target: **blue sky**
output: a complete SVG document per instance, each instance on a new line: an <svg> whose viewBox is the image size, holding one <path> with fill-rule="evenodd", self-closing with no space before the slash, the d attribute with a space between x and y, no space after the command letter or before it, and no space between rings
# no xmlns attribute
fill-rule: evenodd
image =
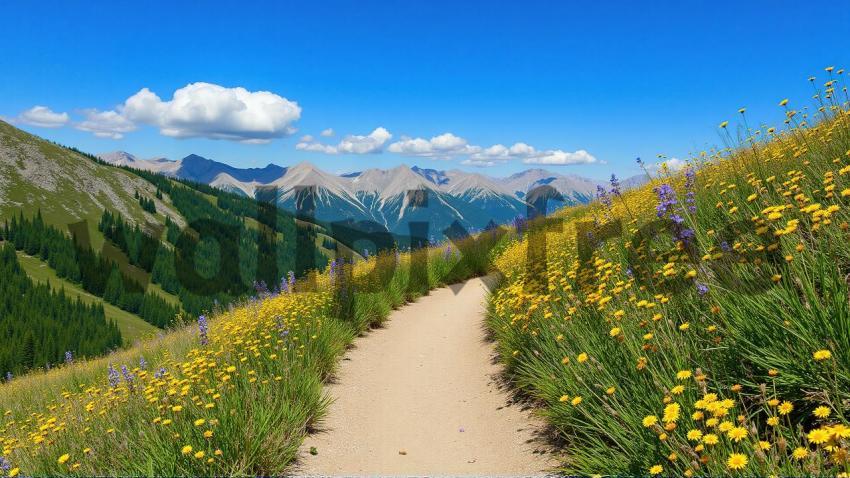
<svg viewBox="0 0 850 478"><path fill-rule="evenodd" d="M811 97L810 74L824 79L826 65L847 66L850 47L850 10L834 3L778 1L714 2L367 2L188 2L176 8L168 2L47 2L6 3L0 53L0 114L33 133L95 153L121 149L143 157L164 156L174 159L194 153L242 167L310 161L329 171L346 171L408 163L426 167L471 169L503 176L530 167L523 160L580 163L542 166L552 170L601 178L613 172L626 176L636 173L634 157L653 158L659 153L681 158L719 142L717 123L737 117L737 109L745 105L751 122L782 122L778 101L788 96L798 106ZM274 94L275 110L256 119L250 106L241 115L224 107L216 114L187 113L172 97L191 83L211 84L188 96L193 106L235 94L230 88L243 87L247 96L263 90ZM145 87L159 97L129 110L124 103ZM495 157L489 146L524 144L515 155ZM21 114L37 105L48 107L53 114L37 126L44 110ZM389 133L354 139L344 146L346 135L366 136L381 127ZM478 164L495 163L482 169L466 164L477 152ZM325 153L295 149L298 143L316 146ZM330 127L335 135L326 137L319 134Z"/></svg>

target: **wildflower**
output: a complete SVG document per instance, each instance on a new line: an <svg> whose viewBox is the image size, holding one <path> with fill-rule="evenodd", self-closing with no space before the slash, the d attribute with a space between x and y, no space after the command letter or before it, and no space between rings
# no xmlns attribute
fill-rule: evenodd
<svg viewBox="0 0 850 478"><path fill-rule="evenodd" d="M786 415L790 413L793 409L794 408L792 403L787 401L785 401L779 406L778 410L781 415Z"/></svg>
<svg viewBox="0 0 850 478"><path fill-rule="evenodd" d="M692 429L687 432L687 439L690 441L698 441L702 438L703 434L700 430L694 429Z"/></svg>
<svg viewBox="0 0 850 478"><path fill-rule="evenodd" d="M671 394L675 395L679 395L683 393L684 391L684 386L680 385L678 385L673 387L670 391Z"/></svg>
<svg viewBox="0 0 850 478"><path fill-rule="evenodd" d="M212 438L214 434L215 433L211 430L206 430L203 434L204 438Z"/></svg>
<svg viewBox="0 0 850 478"><path fill-rule="evenodd" d="M200 315L198 318L198 326L199 330L200 344L205 346L209 343L208 336L208 324L207 319L205 315Z"/></svg>
<svg viewBox="0 0 850 478"><path fill-rule="evenodd" d="M18 476L20 473L20 468L16 467L14 468L13 468L9 471L7 476L10 478L14 478Z"/></svg>
<svg viewBox="0 0 850 478"><path fill-rule="evenodd" d="M649 416L644 417L642 421L643 426L648 428L653 426L654 425L658 422L658 418L657 417L653 415L649 415Z"/></svg>
<svg viewBox="0 0 850 478"><path fill-rule="evenodd" d="M831 412L831 411L828 407L824 406L818 406L813 412L814 415L818 418L826 418L830 416Z"/></svg>
<svg viewBox="0 0 850 478"><path fill-rule="evenodd" d="M773 427L778 426L779 422L779 418L774 416L775 417L770 417L766 422L768 425Z"/></svg>
<svg viewBox="0 0 850 478"><path fill-rule="evenodd" d="M813 356L814 360L818 361L822 361L830 359L832 355L830 351L825 349L821 349L813 353Z"/></svg>
<svg viewBox="0 0 850 478"><path fill-rule="evenodd" d="M614 327L609 331L609 335L612 337L616 337L617 336L621 333L621 329L618 327Z"/></svg>
<svg viewBox="0 0 850 478"><path fill-rule="evenodd" d="M117 387L120 382L120 376L118 372L111 363L108 367L108 380L110 387L114 388Z"/></svg>
<svg viewBox="0 0 850 478"><path fill-rule="evenodd" d="M559 402L565 402L569 400L569 396L565 394L559 398Z"/></svg>
<svg viewBox="0 0 850 478"><path fill-rule="evenodd" d="M187 455L191 453L193 451L193 447L190 445L184 445L186 446L182 447L181 452L183 455Z"/></svg>
<svg viewBox="0 0 850 478"><path fill-rule="evenodd" d="M71 364L73 361L73 355L71 351L66 351L64 357L66 365L67 364Z"/></svg>
<svg viewBox="0 0 850 478"><path fill-rule="evenodd" d="M611 177L610 181L611 187L611 193L614 195L620 196L621 194L620 183L615 174L612 174Z"/></svg>
<svg viewBox="0 0 850 478"><path fill-rule="evenodd" d="M728 121L722 121L719 126L721 129L725 129L728 125Z"/></svg>
<svg viewBox="0 0 850 478"><path fill-rule="evenodd" d="M588 359L588 354L586 353L580 353L577 357L577 359L579 363L583 363L587 361Z"/></svg>
<svg viewBox="0 0 850 478"><path fill-rule="evenodd" d="M746 429L742 427L734 427L727 432L728 437L736 442L740 442L744 438L746 438L748 433Z"/></svg>
<svg viewBox="0 0 850 478"><path fill-rule="evenodd" d="M810 442L816 444L822 444L830 440L831 436L830 432L827 430L822 428L818 428L811 431L807 434L807 437Z"/></svg>
<svg viewBox="0 0 850 478"><path fill-rule="evenodd" d="M765 451L770 449L771 448L771 444L769 442L765 441L761 440L763 441L759 441L758 445L761 450Z"/></svg>
<svg viewBox="0 0 850 478"><path fill-rule="evenodd" d="M63 454L58 458L57 463L61 465L66 463L70 458L70 455L68 454Z"/></svg>
<svg viewBox="0 0 850 478"><path fill-rule="evenodd" d="M665 407L663 415L663 422L675 422L679 419L680 415L680 406L676 403L671 403Z"/></svg>
<svg viewBox="0 0 850 478"><path fill-rule="evenodd" d="M206 420L202 418L199 418L193 422L194 426L198 427L204 425L206 422Z"/></svg>
<svg viewBox="0 0 850 478"><path fill-rule="evenodd" d="M680 331L686 331L688 330L690 326L689 322L687 322L680 324L679 327L678 327Z"/></svg>
<svg viewBox="0 0 850 478"><path fill-rule="evenodd" d="M679 380L686 380L692 376L692 372L689 370L684 370L677 372L676 377Z"/></svg>
<svg viewBox="0 0 850 478"><path fill-rule="evenodd" d="M800 460L805 459L808 455L808 450L802 447L796 447L792 453L793 458Z"/></svg>
<svg viewBox="0 0 850 478"><path fill-rule="evenodd" d="M195 453L194 456L196 459L200 459L204 458L205 454L205 452L201 450Z"/></svg>
<svg viewBox="0 0 850 478"><path fill-rule="evenodd" d="M662 473L664 468L660 465L655 465L649 468L649 474L652 475L658 475Z"/></svg>
<svg viewBox="0 0 850 478"><path fill-rule="evenodd" d="M719 441L718 435L711 433L703 435L703 442L707 445L716 445Z"/></svg>
<svg viewBox="0 0 850 478"><path fill-rule="evenodd" d="M738 453L732 453L728 458L727 463L727 467L732 470L737 470L742 469L746 466L748 462L748 458L744 454Z"/></svg>

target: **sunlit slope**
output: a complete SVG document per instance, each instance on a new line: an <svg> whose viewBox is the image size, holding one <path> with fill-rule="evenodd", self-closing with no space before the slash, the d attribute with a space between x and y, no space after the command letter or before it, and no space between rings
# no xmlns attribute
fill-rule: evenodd
<svg viewBox="0 0 850 478"><path fill-rule="evenodd" d="M748 128L743 109L739 129L725 122L718 128L730 147L697 155L683 172L659 171L647 187L621 194L615 181L593 205L561 212L564 224L525 232L523 239L512 243L496 263L507 279L492 298L490 323L505 362L520 388L543 401L547 415L562 437L569 458L564 468L573 473L695 475L770 475L837 474L848 470L850 382L850 312L847 277L850 272L850 119L846 107L846 92L830 81L816 98L817 104L807 114L782 101L787 116L786 129ZM545 234L547 249L542 250L540 235Z"/></svg>
<svg viewBox="0 0 850 478"><path fill-rule="evenodd" d="M97 163L68 149L56 145L0 121L0 220L22 212L30 217L40 210L46 222L66 231L69 224L87 221L93 247L99 251L104 238L96 231L102 212L106 209L119 212L137 224L164 223L164 213L181 223L179 217L166 202L155 198L155 186L128 171ZM135 195L136 191L149 198L154 199L158 213L153 214L143 211Z"/></svg>

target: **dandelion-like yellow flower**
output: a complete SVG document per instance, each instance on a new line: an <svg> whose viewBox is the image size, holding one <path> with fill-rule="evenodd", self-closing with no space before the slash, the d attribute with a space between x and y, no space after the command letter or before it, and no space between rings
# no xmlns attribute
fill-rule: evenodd
<svg viewBox="0 0 850 478"><path fill-rule="evenodd" d="M58 464L65 464L70 459L70 455L68 454L62 454L57 460Z"/></svg>
<svg viewBox="0 0 850 478"><path fill-rule="evenodd" d="M649 468L649 474L652 475L658 475L662 473L664 468L660 465L655 465Z"/></svg>
<svg viewBox="0 0 850 478"><path fill-rule="evenodd" d="M719 441L718 435L711 433L704 435L702 441L707 445L716 445Z"/></svg>
<svg viewBox="0 0 850 478"><path fill-rule="evenodd" d="M727 467L732 470L738 470L742 469L746 466L748 462L748 458L744 454L738 453L732 453L728 458L727 463Z"/></svg>
<svg viewBox="0 0 850 478"><path fill-rule="evenodd" d="M575 406L579 405L582 401L583 400L581 396L575 396L571 401L571 403L574 407Z"/></svg>
<svg viewBox="0 0 850 478"><path fill-rule="evenodd" d="M786 415L790 413L793 409L794 408L792 403L788 401L784 401L778 408L778 412L782 415Z"/></svg>
<svg viewBox="0 0 850 478"><path fill-rule="evenodd" d="M194 456L196 459L200 459L204 458L205 454L205 452L201 450L195 453Z"/></svg>
<svg viewBox="0 0 850 478"><path fill-rule="evenodd" d="M728 437L736 442L740 442L743 439L747 437L748 433L746 429L742 427L734 427L727 432Z"/></svg>
<svg viewBox="0 0 850 478"><path fill-rule="evenodd" d="M793 458L798 459L796 460L801 460L805 459L808 455L808 451L806 448L800 447L796 447L792 453Z"/></svg>
<svg viewBox="0 0 850 478"><path fill-rule="evenodd" d="M679 380L686 380L692 376L692 372L689 370L684 370L677 372L676 377Z"/></svg>
<svg viewBox="0 0 850 478"><path fill-rule="evenodd" d="M569 400L569 396L565 394L559 398L559 402L565 402Z"/></svg>
<svg viewBox="0 0 850 478"><path fill-rule="evenodd" d="M181 449L181 453L184 455L187 455L191 453L193 451L193 447L190 445L186 445Z"/></svg>
<svg viewBox="0 0 850 478"><path fill-rule="evenodd" d="M831 412L830 408L829 408L825 406L818 406L813 412L814 415L818 418L826 418L830 416Z"/></svg>
<svg viewBox="0 0 850 478"><path fill-rule="evenodd" d="M830 351L825 349L821 349L813 353L813 356L814 360L819 361L824 361L830 359L832 356Z"/></svg>
<svg viewBox="0 0 850 478"><path fill-rule="evenodd" d="M807 437L810 442L819 445L825 443L831 439L831 433L827 430L822 428L818 428L811 431L807 434Z"/></svg>
<svg viewBox="0 0 850 478"><path fill-rule="evenodd" d="M642 421L643 426L648 428L654 425L658 422L658 418L657 417L653 415L648 415L650 416L645 416Z"/></svg>
<svg viewBox="0 0 850 478"><path fill-rule="evenodd" d="M588 357L587 353L580 353L577 357L577 359L579 363L583 363L587 361L588 359Z"/></svg>
<svg viewBox="0 0 850 478"><path fill-rule="evenodd" d="M680 406L676 403L671 403L665 407L663 415L663 422L675 422L679 419L680 415Z"/></svg>

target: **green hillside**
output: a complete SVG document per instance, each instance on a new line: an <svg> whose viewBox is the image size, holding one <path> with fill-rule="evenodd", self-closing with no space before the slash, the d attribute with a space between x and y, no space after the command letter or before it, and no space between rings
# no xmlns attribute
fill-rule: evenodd
<svg viewBox="0 0 850 478"><path fill-rule="evenodd" d="M118 327L125 342L131 344L139 339L154 335L158 328L146 322L137 316L105 302L100 298L83 290L79 285L58 277L53 269L40 259L18 251L17 257L21 267L31 279L37 283L50 283L52 290L58 290L63 289L66 296L74 299L78 298L86 304L97 304L103 306L106 318L115 322Z"/></svg>
<svg viewBox="0 0 850 478"><path fill-rule="evenodd" d="M153 185L128 171L97 163L73 151L49 142L0 121L0 220L8 218L22 211L29 216L40 210L46 223L67 231L69 225L86 221L92 246L97 251L103 244L102 235L97 232L97 224L104 209L115 210L137 224L159 223L164 224L166 214L181 225L184 221L165 201L156 199L155 203L158 214L151 214L144 211L134 195L136 191L150 198L154 198L156 189Z"/></svg>

